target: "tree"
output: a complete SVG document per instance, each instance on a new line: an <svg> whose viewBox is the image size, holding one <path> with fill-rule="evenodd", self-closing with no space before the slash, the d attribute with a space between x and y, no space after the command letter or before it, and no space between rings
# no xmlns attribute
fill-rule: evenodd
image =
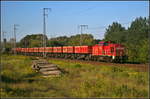
<svg viewBox="0 0 150 99"><path fill-rule="evenodd" d="M149 58L149 48L148 44L149 46L148 39L145 39L140 41L141 46L139 46L138 50L139 48L138 53L138 61L143 62L148 62Z"/></svg>
<svg viewBox="0 0 150 99"><path fill-rule="evenodd" d="M115 41L116 43L120 43L125 45L127 49L128 53L127 54L129 58L129 61L132 62L148 62L148 50L149 52L148 43L148 31L150 31L149 20L148 18L144 17L145 18L140 17L138 18L137 18L132 22L130 27L126 30L125 29L125 28L121 26L122 25L116 22L112 22L114 23L111 25L106 29L105 38L104 40Z"/></svg>
<svg viewBox="0 0 150 99"><path fill-rule="evenodd" d="M80 34L82 35L78 34L74 36L71 36L68 41L68 45L75 46L79 45L78 46L80 45L80 37L82 38L82 43L81 44L84 45L93 45L94 43L94 39L92 35L90 34Z"/></svg>
<svg viewBox="0 0 150 99"><path fill-rule="evenodd" d="M148 56L147 51L149 50L147 46L148 46L148 31L150 31L149 22L148 24L149 19L146 19L146 16L145 18L139 17L140 18L136 18L131 24L131 25L128 29L126 40L126 47L128 47L130 53L128 53L129 59L135 62L139 61L141 62L145 62L149 61L147 59Z"/></svg>
<svg viewBox="0 0 150 99"><path fill-rule="evenodd" d="M137 43L139 43L141 39L149 38L148 37L148 33L149 27L148 20L146 18L138 17L140 18L136 18L135 21L132 22L130 27L128 29L128 35L127 33L128 37L128 42Z"/></svg>
<svg viewBox="0 0 150 99"><path fill-rule="evenodd" d="M64 36L53 38L52 37L49 41L48 39L48 46L76 46L80 45L80 35L82 38L82 45L93 45L95 42L93 36L90 34L81 34L83 35L76 34L78 35L74 35L70 37Z"/></svg>
<svg viewBox="0 0 150 99"><path fill-rule="evenodd" d="M43 46L43 35L45 38L47 42L48 37L47 39L47 36L46 36L42 34L31 34L33 35L28 35L24 37L24 38L20 40L20 44L18 45L21 47L39 47Z"/></svg>
<svg viewBox="0 0 150 99"><path fill-rule="evenodd" d="M68 41L68 37L66 36L59 36L61 37L52 38L48 40L48 46L66 46Z"/></svg>
<svg viewBox="0 0 150 99"><path fill-rule="evenodd" d="M105 41L112 41L120 43L126 40L124 40L125 35L126 31L125 33L125 28L121 26L122 25L117 22L113 22L111 26L110 24L106 30L105 37Z"/></svg>

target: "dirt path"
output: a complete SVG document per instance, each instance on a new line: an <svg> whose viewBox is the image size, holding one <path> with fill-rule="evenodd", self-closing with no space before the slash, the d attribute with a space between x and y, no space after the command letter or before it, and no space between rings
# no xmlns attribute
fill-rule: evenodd
<svg viewBox="0 0 150 99"><path fill-rule="evenodd" d="M128 64L124 63L126 64L116 63L111 63L101 62L91 61L77 60L72 60L66 59L54 58L50 58L48 59L58 60L62 60L68 62L78 63L82 63L96 65L110 66L114 66L125 67L133 68L137 70L142 72L149 71L149 64Z"/></svg>

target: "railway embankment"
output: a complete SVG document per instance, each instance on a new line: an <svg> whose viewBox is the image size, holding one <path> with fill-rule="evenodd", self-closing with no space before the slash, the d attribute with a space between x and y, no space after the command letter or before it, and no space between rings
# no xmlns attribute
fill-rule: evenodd
<svg viewBox="0 0 150 99"><path fill-rule="evenodd" d="M121 67L125 68L123 67L134 69L140 72L148 72L149 70L149 64L148 63L146 64L133 64L129 63L131 64L127 63L117 63L103 62L93 61L79 60L64 59L60 58L49 58L51 61L51 59L54 60L58 60L63 61L67 63L71 63L69 62L74 63L78 63L89 64L95 66L112 66Z"/></svg>

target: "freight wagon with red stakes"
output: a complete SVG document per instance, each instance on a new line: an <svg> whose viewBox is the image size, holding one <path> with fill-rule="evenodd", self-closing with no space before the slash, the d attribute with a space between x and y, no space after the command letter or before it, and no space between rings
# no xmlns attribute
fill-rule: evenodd
<svg viewBox="0 0 150 99"><path fill-rule="evenodd" d="M43 56L43 52L44 54L45 52L47 57L66 58L72 59L85 60L91 60L98 61L115 62L121 62L125 60L126 60L125 50L125 46L124 46L120 44L112 43L109 41L106 42L102 41L97 44L92 46L86 46L88 45L82 46L65 46L49 47L39 47L33 48L21 48L11 49L19 54L23 54L28 53L25 55L30 55Z"/></svg>
<svg viewBox="0 0 150 99"><path fill-rule="evenodd" d="M73 59L74 57L73 58L74 54L74 46L63 46L63 50L62 48L63 52L62 57L67 58Z"/></svg>
<svg viewBox="0 0 150 99"><path fill-rule="evenodd" d="M76 59L80 59L89 60L92 53L92 46L75 46L75 57Z"/></svg>

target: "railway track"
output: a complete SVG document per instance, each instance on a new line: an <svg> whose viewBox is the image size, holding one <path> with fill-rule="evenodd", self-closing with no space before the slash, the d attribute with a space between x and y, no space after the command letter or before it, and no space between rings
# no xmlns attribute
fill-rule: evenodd
<svg viewBox="0 0 150 99"><path fill-rule="evenodd" d="M48 59L58 60L62 60L68 62L78 63L82 63L96 65L110 66L115 66L119 67L117 66L122 67L127 67L135 69L141 72L148 72L149 70L149 64L148 63L146 64L136 64L122 63L124 64L120 63L111 63L103 62L93 61L79 60L63 59L61 58L51 58L49 57Z"/></svg>

